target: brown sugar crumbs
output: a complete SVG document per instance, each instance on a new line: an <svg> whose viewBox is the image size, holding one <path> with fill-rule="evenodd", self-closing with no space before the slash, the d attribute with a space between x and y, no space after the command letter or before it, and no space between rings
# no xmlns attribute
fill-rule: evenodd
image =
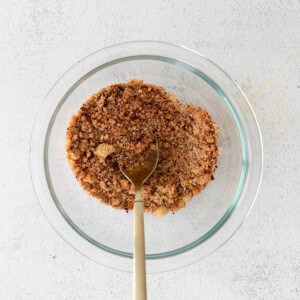
<svg viewBox="0 0 300 300"><path fill-rule="evenodd" d="M147 154L153 146L153 140L157 137L159 148L159 161L155 171L142 188L145 211L161 216L170 211L175 212L184 207L191 198L205 188L212 179L217 165L217 159L219 155L218 138L218 128L204 109L188 104L181 104L174 95L165 91L162 87L145 83L141 80L131 80L126 83L115 84L104 88L89 97L76 114L72 116L67 130L66 145L67 157L71 168L84 190L104 203L118 209L132 210L134 201L134 187L124 176L120 171L119 166L130 169L137 164L142 164Z"/></svg>

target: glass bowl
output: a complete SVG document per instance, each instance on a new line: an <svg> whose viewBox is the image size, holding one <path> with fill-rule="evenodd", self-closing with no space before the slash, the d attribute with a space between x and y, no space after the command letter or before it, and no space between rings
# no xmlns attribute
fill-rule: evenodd
<svg viewBox="0 0 300 300"><path fill-rule="evenodd" d="M220 137L219 142L222 149L214 179L203 192L192 199L185 208L175 214L170 213L162 218L158 218L150 214L145 215L147 273L172 270L191 264L216 250L230 238L240 226L252 207L259 187L262 169L262 144L258 124L250 105L242 91L224 71L203 55L183 47L161 42L141 41L119 44L97 51L77 63L58 80L47 96L38 114L34 127L31 140L30 163L33 184L42 209L49 221L62 238L77 250L91 259L108 267L131 272L132 268L133 226L132 212L126 213L105 205L88 195L82 190L71 171L66 159L65 150L65 134L70 117L92 93L110 84L126 81L131 78L142 79L146 82L162 86L168 91L173 93L183 102L188 102L206 109L220 128Z"/></svg>

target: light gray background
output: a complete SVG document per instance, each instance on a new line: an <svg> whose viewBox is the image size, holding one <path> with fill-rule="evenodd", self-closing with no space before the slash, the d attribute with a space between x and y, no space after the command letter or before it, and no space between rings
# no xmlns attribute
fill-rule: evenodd
<svg viewBox="0 0 300 300"><path fill-rule="evenodd" d="M153 1L10 1L0 0L0 220L0 299L131 299L131 275L102 267L82 256L65 243L54 231L41 212L31 184L28 158L30 135L36 113L48 91L62 73L83 57L98 49L112 44L130 40L149 39L166 41L187 46L206 55L226 70L241 86L248 96L260 123L265 147L265 167L260 192L251 214L237 234L221 249L204 260L193 265L175 272L148 276L149 299L300 299L300 259L299 144L300 92L299 68L300 60L300 8L299 1L198 1Z"/></svg>

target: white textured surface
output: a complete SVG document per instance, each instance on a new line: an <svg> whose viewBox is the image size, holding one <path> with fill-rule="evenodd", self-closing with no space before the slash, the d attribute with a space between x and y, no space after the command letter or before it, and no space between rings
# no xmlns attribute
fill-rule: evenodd
<svg viewBox="0 0 300 300"><path fill-rule="evenodd" d="M247 94L260 123L265 147L265 167L261 189L253 210L243 226L233 238L217 252L200 262L175 272L148 276L149 299L300 299L300 245L299 230L300 226L299 171L300 59L300 1L233 1L153 1L9 1L1 0L0 5L0 134L0 299L131 299L131 276L102 267L82 256L70 247L56 234L43 215L35 197L30 179L28 156L30 135L36 113L49 89L63 72L81 58L102 47L119 42L141 39L161 40L188 46L205 54L225 69L242 87Z"/></svg>

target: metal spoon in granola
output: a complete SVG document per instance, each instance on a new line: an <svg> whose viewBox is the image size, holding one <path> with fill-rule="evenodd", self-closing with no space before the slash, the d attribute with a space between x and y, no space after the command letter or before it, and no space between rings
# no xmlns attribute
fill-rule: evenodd
<svg viewBox="0 0 300 300"><path fill-rule="evenodd" d="M133 254L134 262L134 283L133 287L134 291L134 300L147 300L146 275L145 250L144 223L144 203L142 198L141 189L142 186L151 175L154 171L157 165L159 155L158 146L157 140L156 139L154 149L150 153L145 159L144 164L141 166L136 167L129 171L125 171L120 167L121 171L130 182L134 185L135 189L134 216L134 256Z"/></svg>

